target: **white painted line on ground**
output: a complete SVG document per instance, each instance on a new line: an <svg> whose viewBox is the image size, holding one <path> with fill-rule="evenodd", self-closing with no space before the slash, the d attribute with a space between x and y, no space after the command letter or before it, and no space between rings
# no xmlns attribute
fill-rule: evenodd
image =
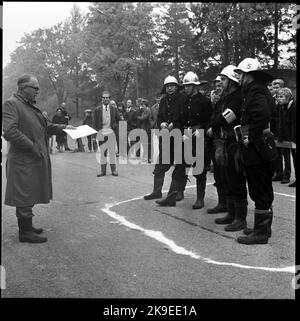
<svg viewBox="0 0 300 321"><path fill-rule="evenodd" d="M168 246L171 250L177 254L186 255L198 260L201 260L207 263L218 265L224 265L237 267L245 269L251 269L262 270L272 272L283 272L295 274L296 270L296 266L289 266L281 268L263 267L246 265L229 262L222 262L213 260L209 258L205 258L198 254L188 250L178 245L172 240L165 237L163 232L146 229L136 224L129 221L124 217L111 210L111 208L122 204L142 199L144 197L138 197L127 200L118 202L111 204L105 204L105 208L100 209L105 213L111 217L119 222L119 224L123 225L131 229L137 230L150 237ZM190 188L195 187L195 185L185 187ZM206 185L212 184L211 182Z"/></svg>
<svg viewBox="0 0 300 321"><path fill-rule="evenodd" d="M288 197L295 198L297 197L294 195L287 194L275 192L273 193L275 194Z"/></svg>

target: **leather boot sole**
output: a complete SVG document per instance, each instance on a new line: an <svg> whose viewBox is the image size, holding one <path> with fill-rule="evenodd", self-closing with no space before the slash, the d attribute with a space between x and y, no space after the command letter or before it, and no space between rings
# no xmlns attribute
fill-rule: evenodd
<svg viewBox="0 0 300 321"><path fill-rule="evenodd" d="M23 242L30 243L42 243L47 242L47 238L45 237L40 236L31 231L32 232L20 233L19 234L19 241L23 243Z"/></svg>
<svg viewBox="0 0 300 321"><path fill-rule="evenodd" d="M268 237L264 237L258 236L254 237L248 236L241 236L237 238L237 242L243 244L249 245L262 244L267 244L268 242Z"/></svg>

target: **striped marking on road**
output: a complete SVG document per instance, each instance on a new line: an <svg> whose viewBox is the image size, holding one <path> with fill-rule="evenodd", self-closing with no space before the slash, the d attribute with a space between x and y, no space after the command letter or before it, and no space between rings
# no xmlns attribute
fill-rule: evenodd
<svg viewBox="0 0 300 321"><path fill-rule="evenodd" d="M123 225L131 229L140 231L147 236L153 238L159 242L164 244L170 248L173 252L177 254L190 256L191 258L204 261L206 263L218 265L228 266L232 266L245 269L249 269L262 270L272 272L282 272L296 274L296 266L289 266L281 268L267 267L263 267L246 265L230 262L223 262L210 259L188 250L183 247L178 245L172 240L166 237L161 231L157 231L146 229L136 224L129 221L124 217L111 210L111 208L122 204L139 200L143 198L143 197L137 197L123 201L118 202L111 204L105 204L105 207L101 209L101 210L112 218L119 222L119 224ZM190 185L185 188L191 188L195 187L195 185ZM213 183L209 183L206 185L210 185Z"/></svg>

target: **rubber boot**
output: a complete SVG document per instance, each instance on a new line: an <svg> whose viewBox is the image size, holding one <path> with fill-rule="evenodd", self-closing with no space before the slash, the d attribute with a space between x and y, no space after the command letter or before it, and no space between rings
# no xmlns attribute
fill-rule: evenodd
<svg viewBox="0 0 300 321"><path fill-rule="evenodd" d="M237 242L243 244L251 245L258 244L267 244L268 242L269 237L270 233L270 229L272 222L273 213L271 209L269 210L260 210L256 209L255 211L254 224L254 228L253 232L246 236L241 236L237 238Z"/></svg>
<svg viewBox="0 0 300 321"><path fill-rule="evenodd" d="M193 206L192 205L192 209L200 209L204 207L204 199L206 184L206 180L198 180L196 181L197 187L197 199Z"/></svg>
<svg viewBox="0 0 300 321"><path fill-rule="evenodd" d="M272 235L272 231L271 227L273 219L273 211L271 207L270 210L270 211L272 214L269 224L268 235L270 238ZM254 230L254 228L245 228L243 231L244 234L247 235L251 234Z"/></svg>
<svg viewBox="0 0 300 321"><path fill-rule="evenodd" d="M118 176L118 173L116 169L116 165L114 164L110 164L111 170L113 176Z"/></svg>
<svg viewBox="0 0 300 321"><path fill-rule="evenodd" d="M209 208L207 211L208 214L214 214L218 213L227 212L227 210L226 197L225 192L223 188L217 187L218 200L218 204L214 207L213 208Z"/></svg>
<svg viewBox="0 0 300 321"><path fill-rule="evenodd" d="M177 202L183 200L184 198L184 193L187 181L187 177L185 178L184 178L182 182L180 184L179 189L177 193L176 200Z"/></svg>
<svg viewBox="0 0 300 321"><path fill-rule="evenodd" d="M97 177L107 176L106 175L106 168L107 164L101 164L101 170L100 174L97 175Z"/></svg>
<svg viewBox="0 0 300 321"><path fill-rule="evenodd" d="M25 219L18 219L19 235L19 240L20 242L35 243L42 243L47 242L47 238L43 236L40 236L33 231L32 220L32 218L29 218Z"/></svg>
<svg viewBox="0 0 300 321"><path fill-rule="evenodd" d="M234 200L230 199L232 198L227 197L227 210L228 214L224 217L220 218L216 218L215 221L216 224L229 224L233 222L234 221L235 213L235 205Z"/></svg>
<svg viewBox="0 0 300 321"><path fill-rule="evenodd" d="M172 207L176 206L176 198L178 191L178 187L179 189L180 182L173 179L172 179L169 191L167 197L161 200L157 200L156 203L160 206L172 206Z"/></svg>
<svg viewBox="0 0 300 321"><path fill-rule="evenodd" d="M162 189L164 181L164 177L160 177L154 176L154 183L153 192L150 194L144 196L145 201L146 200L150 200L155 199L162 198Z"/></svg>
<svg viewBox="0 0 300 321"><path fill-rule="evenodd" d="M235 217L233 222L225 227L224 230L228 232L240 231L247 227L246 217L247 215L247 204L248 204L247 200L234 200L235 213Z"/></svg>

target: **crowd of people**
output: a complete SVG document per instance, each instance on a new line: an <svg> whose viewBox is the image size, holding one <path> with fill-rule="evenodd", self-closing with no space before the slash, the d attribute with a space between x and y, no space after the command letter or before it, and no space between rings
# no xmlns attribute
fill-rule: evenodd
<svg viewBox="0 0 300 321"><path fill-rule="evenodd" d="M158 206L174 206L183 199L190 169L196 181L196 199L192 209L200 209L204 207L207 173L211 160L213 164L213 172L218 199L216 206L207 209L207 214L228 213L223 217L215 219L215 223L225 225L225 232L243 231L244 235L237 238L237 242L244 244L266 244L272 234L273 209L272 205L274 197L272 182L279 181L283 184L290 183L291 169L291 153L296 174L296 104L291 90L284 86L284 80L274 79L267 71L262 69L257 59L245 58L238 66L228 65L217 75L212 84L214 88L209 92L208 81L200 81L196 73L190 71L186 73L181 84L174 76L169 75L164 80L161 93L156 97L155 104L151 107L146 99L138 98L134 107L132 100L128 99L125 104L112 99L109 91L103 91L101 102L94 110L86 109L83 124L94 128L98 133L87 137L88 151L93 152L100 151L100 171L96 177L105 177L108 162L113 176L118 176L116 157L141 157L141 147L143 151L144 160L149 163L153 160L152 129L171 133L175 129L180 131L180 142L171 135L168 144L170 153L168 162L163 161L163 152L165 147L162 137L158 136L158 154L153 171L153 190L143 198L147 201L155 199ZM21 141L26 143L38 162L41 146L37 147L33 133L24 127L16 128L16 118L20 117L17 111L22 104L30 106L30 111L41 117L40 121L45 128L44 132L48 140L50 134L56 134L57 150L69 150L64 128L75 129L67 123L71 118L63 105L58 108L51 122L48 116L44 113L40 115L34 105L36 92L30 90L38 91L38 82L36 77L27 75L20 78L18 82L18 93L4 103L4 138L13 143L8 155L8 179L5 204L15 206L19 225L19 241L36 243L45 242L45 238L38 235L41 231L32 227L32 207L38 203L47 203L51 197L51 177L47 178L50 184L43 195L36 189L29 188L31 195L25 195L15 183L28 185L24 176L20 181L15 170L15 155L22 154ZM190 141L192 154L195 156L200 137L204 138L203 169L197 173L197 160L188 161L184 154L184 145ZM248 194L255 204L253 228L247 228ZM162 198L162 190L165 174L173 167L171 183L166 197ZM119 133L119 121L125 121L127 126L127 137ZM149 140L141 140L140 135L131 135L135 129L143 129ZM178 144L182 144L181 161L175 160L175 149ZM77 142L77 151L85 151L81 137ZM108 150L106 142L114 141L113 150ZM125 141L125 151L121 147L121 140ZM296 180L288 186L296 187ZM51 167L48 160L45 169ZM24 115L25 120L31 115Z"/></svg>

